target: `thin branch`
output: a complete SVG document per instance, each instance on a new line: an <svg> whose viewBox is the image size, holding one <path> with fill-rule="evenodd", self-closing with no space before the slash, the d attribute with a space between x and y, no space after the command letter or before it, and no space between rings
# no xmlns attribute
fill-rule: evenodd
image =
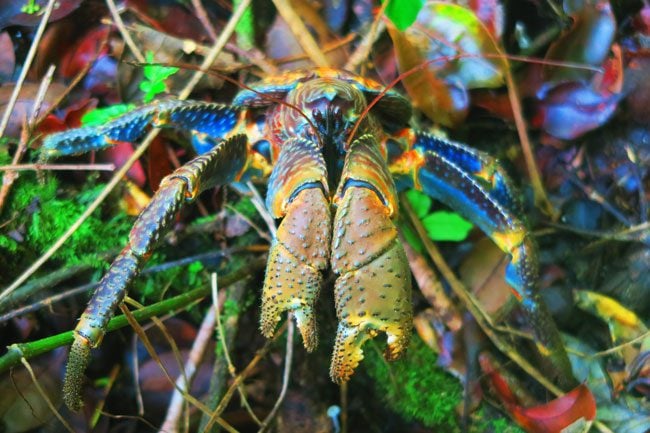
<svg viewBox="0 0 650 433"><path fill-rule="evenodd" d="M214 308L213 307L216 317L216 323L219 336L223 349L224 357L226 360L228 369L231 377L236 378L236 370L232 361L228 348L226 336L222 325L217 293L218 289L217 277L217 273L211 273L211 282L212 296ZM253 411L249 403L242 383L240 383L237 388L244 406L251 417L258 425L262 423L260 421Z"/></svg>
<svg viewBox="0 0 650 433"><path fill-rule="evenodd" d="M53 349L71 344L74 340L73 331L68 331L28 343L18 343L10 345L6 353L0 357L0 374L19 363L21 357L30 358L49 352ZM155 316L160 316L170 312L182 309L196 301L205 297L210 293L210 287L201 287L132 312L135 319L140 322ZM247 278L265 266L266 262L264 257L249 263L236 271L222 277L221 285L225 287ZM107 333L122 328L129 324L125 316L121 315L112 318L107 327Z"/></svg>
<svg viewBox="0 0 650 433"><path fill-rule="evenodd" d="M260 215L264 220L273 238L275 239L277 235L277 228L274 220L272 216L268 210L261 196L255 187L252 182L248 181L246 185L252 193L251 201L256 209Z"/></svg>
<svg viewBox="0 0 650 433"><path fill-rule="evenodd" d="M294 10L288 0L272 0L280 15L287 24L297 41L314 64L319 67L329 67L329 62L300 17Z"/></svg>
<svg viewBox="0 0 650 433"><path fill-rule="evenodd" d="M32 111L26 125L23 126L19 144L12 161L12 165L17 165L24 153L27 147L33 126L37 118L48 88L51 83L55 68L54 66L50 66L42 80L36 96L34 100ZM9 170L3 175L2 184L0 191L0 210L3 207L5 200L8 195L12 185L18 179L19 175L15 170Z"/></svg>
<svg viewBox="0 0 650 433"><path fill-rule="evenodd" d="M111 163L85 164L48 164L36 163L34 164L22 164L0 165L0 171L76 171L115 171L115 165Z"/></svg>
<svg viewBox="0 0 650 433"><path fill-rule="evenodd" d="M293 354L294 340L293 336L294 336L295 325L292 314L290 311L287 317L287 343L286 348L282 386L280 393L272 409L268 415L263 421L258 433L264 433L268 427L270 423L275 417L286 395L289 383L290 377Z"/></svg>
<svg viewBox="0 0 650 433"><path fill-rule="evenodd" d="M168 432L174 432L178 430L178 424L182 411L184 401L183 394L190 392L191 386L191 382L202 359L212 335L215 323L215 313L214 309L209 309L202 322L183 369L186 375L179 375L176 381L176 385L169 404L166 417L160 428L161 431ZM215 309L223 307L223 299L221 299Z"/></svg>
<svg viewBox="0 0 650 433"><path fill-rule="evenodd" d="M41 39L48 21L50 17L55 4L56 4L56 0L48 0L47 4L31 45L24 62L19 76L6 107L2 120L0 122L0 137L3 136L23 85L37 51Z"/></svg>
<svg viewBox="0 0 650 433"><path fill-rule="evenodd" d="M257 365L270 349L272 345L285 331L287 327L285 323L277 332L274 337L266 342L262 349L259 350L254 357L245 368L234 380L231 384L218 405L212 413L209 421L202 430L202 432L209 432L217 419L229 403L236 389L243 380L251 374Z"/></svg>
<svg viewBox="0 0 650 433"><path fill-rule="evenodd" d="M26 359L23 356L20 360L27 370L31 378L39 393L46 403L49 408L56 417L63 425L69 432L74 433L75 432L69 424L61 415L57 410L50 399L47 394L40 385L30 365Z"/></svg>
<svg viewBox="0 0 650 433"><path fill-rule="evenodd" d="M345 70L352 71L356 70L357 67L368 59L372 46L379 37L386 30L386 25L382 18L389 1L384 1L379 12L375 17L369 31L364 35L362 40L354 52L350 56L344 68Z"/></svg>
<svg viewBox="0 0 650 433"><path fill-rule="evenodd" d="M145 63L146 60L142 53L133 40L125 25L115 4L113 0L106 0L107 5L113 19L113 20L125 42L132 52L133 54L140 63Z"/></svg>

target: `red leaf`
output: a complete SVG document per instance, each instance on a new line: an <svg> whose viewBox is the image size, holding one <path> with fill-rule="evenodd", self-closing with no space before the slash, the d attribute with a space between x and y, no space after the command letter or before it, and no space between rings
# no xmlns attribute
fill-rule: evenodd
<svg viewBox="0 0 650 433"><path fill-rule="evenodd" d="M66 108L62 117L51 114L46 117L38 126L38 132L44 136L54 133L81 126L80 119L86 112L95 108L98 102L95 98L90 99L84 99Z"/></svg>
<svg viewBox="0 0 650 433"><path fill-rule="evenodd" d="M543 405L528 408L516 407L512 413L516 421L529 432L534 433L551 433L558 432L582 418L588 421L594 420L596 413L596 402L594 397L589 389L586 385L582 384L563 396Z"/></svg>
<svg viewBox="0 0 650 433"><path fill-rule="evenodd" d="M171 173L172 169L163 139L160 137L156 137L148 149L148 172L151 189L155 191L158 187L162 178Z"/></svg>
<svg viewBox="0 0 650 433"><path fill-rule="evenodd" d="M469 8L472 9L481 22L483 22L486 27L493 36L498 39L502 34L504 23L504 15L503 8L499 1L495 0L469 0Z"/></svg>
<svg viewBox="0 0 650 433"><path fill-rule="evenodd" d="M6 82L11 80L15 66L15 56L14 47L11 38L7 32L2 32L0 35L0 81Z"/></svg>
<svg viewBox="0 0 650 433"><path fill-rule="evenodd" d="M114 163L116 167L121 167L130 158L134 151L131 143L125 142L121 142L103 151L102 160L108 162ZM140 161L136 161L127 173L127 176L135 183L139 186L144 186L146 182L146 175Z"/></svg>
<svg viewBox="0 0 650 433"><path fill-rule="evenodd" d="M619 94L612 94L608 92L600 92L593 89L591 84L584 84L577 81L558 85L546 94L543 100L538 104L536 113L531 122L533 126L541 128L547 133L554 137L567 140L575 138L602 125L608 120L615 110L621 97Z"/></svg>
<svg viewBox="0 0 650 433"><path fill-rule="evenodd" d="M61 72L64 78L71 78L78 74L86 65L94 59L98 59L103 56L108 54L108 47L105 43L109 34L109 27L101 26L90 31L84 35L72 49L66 51L61 61Z"/></svg>

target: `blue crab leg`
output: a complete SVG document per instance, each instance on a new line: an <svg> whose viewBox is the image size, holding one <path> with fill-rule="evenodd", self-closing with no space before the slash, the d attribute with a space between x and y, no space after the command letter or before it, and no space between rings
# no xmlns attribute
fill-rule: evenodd
<svg viewBox="0 0 650 433"><path fill-rule="evenodd" d="M326 270L328 265L331 224L327 185L327 174L324 160L318 144L303 138L293 138L284 143L269 181L267 197L267 207L274 218L283 218L270 250L263 290L260 326L262 334L268 337L272 336L283 312L288 310L293 312L306 349L311 352L318 342L314 307L322 281L322 272Z"/></svg>
<svg viewBox="0 0 650 433"><path fill-rule="evenodd" d="M79 395L83 373L89 356L90 349L98 346L103 338L106 327L113 314L116 307L124 298L127 288L136 277L158 242L171 227L176 213L185 205L193 201L199 193L214 186L226 184L236 179L246 165L248 154L246 135L236 135L222 141L209 152L192 160L163 179L158 190L148 205L136 221L129 235L129 240L127 245L116 258L100 282L86 309L82 315L74 332L74 338L64 384L64 400L70 409L77 410L83 405Z"/></svg>
<svg viewBox="0 0 650 433"><path fill-rule="evenodd" d="M507 177L495 159L461 144L443 140L423 132L412 132L410 138L411 148L391 164L391 169L407 186L416 187L436 199L448 205L478 226L484 232L511 258L506 270L506 280L519 300L535 336L537 348L560 385L568 388L575 384L568 358L555 323L537 291L539 272L536 246L523 220L523 213Z"/></svg>
<svg viewBox="0 0 650 433"><path fill-rule="evenodd" d="M347 381L363 357L362 344L382 332L387 334L387 348L384 355L387 360L397 359L408 346L412 326L411 277L407 259L399 238L394 222L398 210L395 187L387 166L372 135L364 135L352 143L347 153L339 188L334 199L338 208L334 220L331 263L333 272L338 275L335 285L335 300L337 316L339 321L330 371L331 378L338 383Z"/></svg>
<svg viewBox="0 0 650 433"><path fill-rule="evenodd" d="M41 150L44 158L48 158L83 153L108 147L120 142L134 142L143 136L149 125L160 128L167 127L189 130L194 134L200 136L204 135L216 140L224 137L235 128L238 122L239 111L234 108L221 104L192 101L166 100L152 103L129 112L101 126L88 126L50 135L45 138Z"/></svg>

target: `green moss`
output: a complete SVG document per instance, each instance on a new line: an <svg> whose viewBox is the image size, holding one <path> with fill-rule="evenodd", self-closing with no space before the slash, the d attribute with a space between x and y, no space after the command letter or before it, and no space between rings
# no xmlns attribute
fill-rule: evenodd
<svg viewBox="0 0 650 433"><path fill-rule="evenodd" d="M0 232L0 256L4 256L6 261L16 266L25 266L21 261L31 262L52 246L59 238L77 219L104 188L104 184L94 183L91 179L79 191L69 186L61 189L57 179L50 175L43 184L38 183L34 174L22 174L14 185L2 215L2 221L9 221ZM126 243L132 220L116 209L110 209L111 200L107 200L100 210L91 215L63 246L56 253L52 258L62 260L66 265L85 264L100 268L106 266L106 261L99 257L99 253L120 248Z"/></svg>
<svg viewBox="0 0 650 433"><path fill-rule="evenodd" d="M435 365L438 356L418 337L414 336L406 355L403 359L390 363L386 362L381 354L378 344L373 342L367 344L364 351L366 355L363 364L374 381L378 396L381 395L391 409L398 413L406 420L416 420L427 426L445 427L445 431L458 431L459 427L456 419L455 408L462 400L462 388L458 381Z"/></svg>

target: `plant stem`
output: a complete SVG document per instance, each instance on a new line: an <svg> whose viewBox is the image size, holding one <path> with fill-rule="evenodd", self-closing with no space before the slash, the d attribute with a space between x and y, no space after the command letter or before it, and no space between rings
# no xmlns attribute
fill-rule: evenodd
<svg viewBox="0 0 650 433"><path fill-rule="evenodd" d="M21 362L21 357L28 359L48 352L59 347L71 344L74 338L73 331L67 331L56 335L27 343L21 343L10 345L7 353L0 358L0 374ZM163 315L175 310L181 309L194 302L210 294L210 285L205 286L151 305L135 311L131 314L139 323L154 316ZM266 258L260 258L237 270L220 278L220 286L225 287L249 277L262 268L266 262ZM110 321L107 328L109 332L127 326L128 322L124 315L120 315Z"/></svg>

